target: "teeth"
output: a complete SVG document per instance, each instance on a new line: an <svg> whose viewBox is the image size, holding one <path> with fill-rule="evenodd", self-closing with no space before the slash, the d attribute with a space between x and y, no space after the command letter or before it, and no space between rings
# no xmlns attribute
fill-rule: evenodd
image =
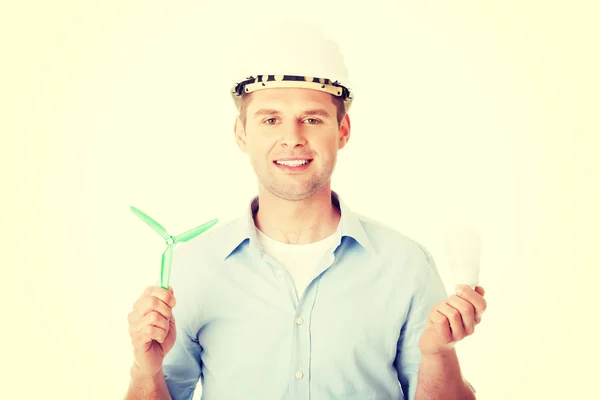
<svg viewBox="0 0 600 400"><path fill-rule="evenodd" d="M276 161L278 164L288 166L299 166L308 163L308 160L294 160L292 161Z"/></svg>

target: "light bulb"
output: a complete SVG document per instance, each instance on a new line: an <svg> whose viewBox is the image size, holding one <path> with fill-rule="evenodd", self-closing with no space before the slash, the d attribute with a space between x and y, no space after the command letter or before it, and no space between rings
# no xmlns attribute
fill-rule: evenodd
<svg viewBox="0 0 600 400"><path fill-rule="evenodd" d="M464 224L462 225L455 225L449 233L447 237L447 246L448 258L452 276L455 286L466 285L473 289L478 285L479 281L480 265L481 243L481 238L479 232L472 226Z"/></svg>

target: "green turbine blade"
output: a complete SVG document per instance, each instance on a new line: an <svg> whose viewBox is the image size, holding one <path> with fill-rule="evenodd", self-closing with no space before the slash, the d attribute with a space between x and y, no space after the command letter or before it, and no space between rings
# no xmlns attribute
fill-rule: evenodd
<svg viewBox="0 0 600 400"><path fill-rule="evenodd" d="M171 244L163 253L162 257L161 268L161 287L168 290L169 286L170 274L173 255L173 247Z"/></svg>
<svg viewBox="0 0 600 400"><path fill-rule="evenodd" d="M185 242L194 238L209 229L216 224L220 220L216 219L207 222L197 227L187 231L181 234L176 236L173 238L175 243L181 242Z"/></svg>
<svg viewBox="0 0 600 400"><path fill-rule="evenodd" d="M164 227L147 215L140 210L132 206L130 206L131 211L137 215L141 219L151 227L158 233L166 240L168 240L170 236L169 235Z"/></svg>

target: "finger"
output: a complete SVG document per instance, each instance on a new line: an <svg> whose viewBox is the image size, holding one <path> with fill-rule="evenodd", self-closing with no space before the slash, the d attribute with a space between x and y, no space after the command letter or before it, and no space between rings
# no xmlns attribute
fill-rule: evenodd
<svg viewBox="0 0 600 400"><path fill-rule="evenodd" d="M137 302L135 307L130 318L130 324L137 324L145 316L151 312L155 311L159 313L168 320L171 316L172 312L172 308L167 305L161 300L155 297L146 295L147 296L141 299Z"/></svg>
<svg viewBox="0 0 600 400"><path fill-rule="evenodd" d="M129 333L134 341L147 327L152 326L165 330L168 334L169 329L171 325L170 320L164 317L159 313L155 311L151 311L133 324L129 324Z"/></svg>
<svg viewBox="0 0 600 400"><path fill-rule="evenodd" d="M481 322L482 318L482 314L475 314L474 321L475 321L475 325L477 325Z"/></svg>
<svg viewBox="0 0 600 400"><path fill-rule="evenodd" d="M163 288L158 286L149 286L144 293L151 296L155 297L159 299L171 307L174 307L176 304L176 299L173 292L171 287L169 285L169 291Z"/></svg>
<svg viewBox="0 0 600 400"><path fill-rule="evenodd" d="M161 343L168 334L170 327L170 323L159 314L154 312L145 316L141 322L134 326L130 326L129 330L134 348L144 348L145 345L153 340L155 340Z"/></svg>
<svg viewBox="0 0 600 400"><path fill-rule="evenodd" d="M161 328L152 325L148 325L141 330L133 336L133 343L135 348L141 348L145 345L153 340L157 341L158 343L162 343L167 335L167 331Z"/></svg>
<svg viewBox="0 0 600 400"><path fill-rule="evenodd" d="M446 303L457 310L460 314L461 319L467 336L472 334L474 331L476 322L475 321L475 308L471 303L464 299L456 295L451 295L446 301Z"/></svg>
<svg viewBox="0 0 600 400"><path fill-rule="evenodd" d="M152 325L148 325L144 326L139 325L129 328L131 339L132 344L135 349L140 349L147 350L147 344L154 340L161 343L167 335L168 331L160 327Z"/></svg>
<svg viewBox="0 0 600 400"><path fill-rule="evenodd" d="M439 336L442 340L444 344L453 342L452 334L449 322L445 315L436 310L436 312L431 314L430 320L434 326Z"/></svg>
<svg viewBox="0 0 600 400"><path fill-rule="evenodd" d="M473 305L475 309L475 314L479 314L479 318L486 309L487 305L486 301L480 293L472 289L467 286L462 285L456 288L456 295L464 299Z"/></svg>
<svg viewBox="0 0 600 400"><path fill-rule="evenodd" d="M453 341L458 341L465 337L465 329L462 320L460 312L455 308L446 303L438 305L437 311L445 316L449 322L450 328L452 335Z"/></svg>
<svg viewBox="0 0 600 400"><path fill-rule="evenodd" d="M156 311L152 311L143 317L139 325L138 331L142 330L147 326L153 326L161 328L167 332L170 326L169 319L164 317Z"/></svg>
<svg viewBox="0 0 600 400"><path fill-rule="evenodd" d="M480 286L476 286L475 291L478 293L483 297L485 294L485 290L484 288Z"/></svg>

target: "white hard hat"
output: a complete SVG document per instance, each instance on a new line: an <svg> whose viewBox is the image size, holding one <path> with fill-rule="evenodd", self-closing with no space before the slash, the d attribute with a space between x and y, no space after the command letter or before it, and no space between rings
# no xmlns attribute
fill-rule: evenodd
<svg viewBox="0 0 600 400"><path fill-rule="evenodd" d="M236 67L239 71L239 79L230 89L235 104L239 111L242 95L263 89L288 87L306 88L320 90L342 98L347 113L354 97L344 60L337 43L327 36L317 26L295 21L273 24L267 27L261 25L262 30L253 37L249 34L242 40L245 44L237 55Z"/></svg>

